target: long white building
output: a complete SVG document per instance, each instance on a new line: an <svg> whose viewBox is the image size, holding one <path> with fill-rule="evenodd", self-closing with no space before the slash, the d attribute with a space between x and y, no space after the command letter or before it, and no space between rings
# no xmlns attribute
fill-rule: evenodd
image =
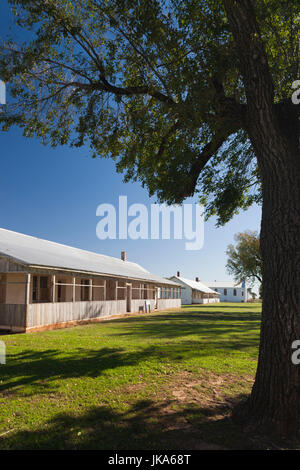
<svg viewBox="0 0 300 470"><path fill-rule="evenodd" d="M123 251L120 259L68 246L3 229L0 229L0 329L23 332L68 326L90 321L100 321L105 317L145 311L160 310L181 307L180 292L180 284L155 275L135 263L127 261L125 252Z"/></svg>
<svg viewBox="0 0 300 470"><path fill-rule="evenodd" d="M194 280L187 279L180 276L180 272L177 272L177 276L170 277L170 280L176 283L181 285L181 300L182 304L188 305L193 304L203 304L219 302L220 294L214 290L201 283L198 278Z"/></svg>
<svg viewBox="0 0 300 470"><path fill-rule="evenodd" d="M220 302L247 302L247 288L245 282L239 283L232 281L202 281L202 285L203 284L216 292L220 295Z"/></svg>

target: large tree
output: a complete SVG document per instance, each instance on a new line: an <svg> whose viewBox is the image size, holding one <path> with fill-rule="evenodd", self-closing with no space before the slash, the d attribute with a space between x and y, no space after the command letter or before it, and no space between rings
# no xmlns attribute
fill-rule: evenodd
<svg viewBox="0 0 300 470"><path fill-rule="evenodd" d="M262 263L260 251L260 243L258 233L248 230L247 231L238 233L235 235L236 247L232 244L228 245L226 252L228 257L226 266L228 273L232 275L237 282L241 282L247 280L253 285L255 281L261 284L262 282Z"/></svg>
<svg viewBox="0 0 300 470"><path fill-rule="evenodd" d="M0 77L11 85L12 104L1 117L4 130L14 123L24 128L25 136L38 136L52 145L67 144L75 146L90 145L92 156L110 156L116 160L117 170L125 172L125 180L138 180L162 201L178 203L197 192L201 202L206 204L206 215L217 215L219 224L225 223L241 208L246 208L262 199L261 249L263 261L263 306L259 362L252 394L237 414L251 424L279 433L298 432L300 417L300 368L291 363L291 345L300 335L300 196L299 105L291 103L292 84L297 78L299 63L299 0L123 0L9 0L15 10L18 26L28 30L24 44L17 44L13 37L2 49L0 61Z"/></svg>

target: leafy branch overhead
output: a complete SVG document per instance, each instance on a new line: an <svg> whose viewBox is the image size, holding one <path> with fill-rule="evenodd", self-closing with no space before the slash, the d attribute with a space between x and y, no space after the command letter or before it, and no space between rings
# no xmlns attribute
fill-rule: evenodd
<svg viewBox="0 0 300 470"><path fill-rule="evenodd" d="M161 201L179 203L198 192L201 202L206 204L207 216L217 214L220 224L225 223L239 209L260 201L260 180L253 151L248 139L247 102L234 43L222 2L213 0L165 1L152 0L126 1L79 0L75 1L55 0L9 0L15 12L17 26L28 30L27 39L23 44L7 39L1 48L0 63L0 77L10 85L11 103L0 116L4 131L14 124L23 127L25 136L37 136L54 146L66 144L77 147L88 144L94 157L103 156L115 159L118 171L125 172L125 180L140 180L152 196L156 194ZM274 86L274 103L281 111L283 105L288 107L291 87L298 67L299 53L299 41L295 41L299 32L298 2L261 1L257 2L257 17L260 25L262 40L267 39L266 51ZM281 21L287 13L290 21ZM285 72L282 76L280 65L284 66Z"/></svg>

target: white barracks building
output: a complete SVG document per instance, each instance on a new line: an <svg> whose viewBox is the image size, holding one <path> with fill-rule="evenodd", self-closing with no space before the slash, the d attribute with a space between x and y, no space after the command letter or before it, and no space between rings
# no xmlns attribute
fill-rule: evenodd
<svg viewBox="0 0 300 470"><path fill-rule="evenodd" d="M181 302L186 305L193 304L202 304L215 303L220 301L220 294L214 290L201 283L197 277L195 280L192 280L181 277L180 272L177 272L177 276L174 276L169 279L181 285Z"/></svg>
<svg viewBox="0 0 300 470"><path fill-rule="evenodd" d="M247 302L247 288L245 282L238 283L231 281L202 281L202 283L219 294L220 294L220 302Z"/></svg>

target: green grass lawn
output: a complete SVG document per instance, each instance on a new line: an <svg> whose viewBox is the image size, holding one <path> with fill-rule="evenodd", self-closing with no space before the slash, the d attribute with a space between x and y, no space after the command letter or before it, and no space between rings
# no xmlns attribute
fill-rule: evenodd
<svg viewBox="0 0 300 470"><path fill-rule="evenodd" d="M0 336L7 349L7 365L0 365L0 449L90 449L129 450L158 449L249 448L256 445L231 422L230 411L235 402L250 392L256 368L258 348L261 304L231 304L227 303L207 306L184 306L182 310L127 317L120 319L52 331Z"/></svg>

